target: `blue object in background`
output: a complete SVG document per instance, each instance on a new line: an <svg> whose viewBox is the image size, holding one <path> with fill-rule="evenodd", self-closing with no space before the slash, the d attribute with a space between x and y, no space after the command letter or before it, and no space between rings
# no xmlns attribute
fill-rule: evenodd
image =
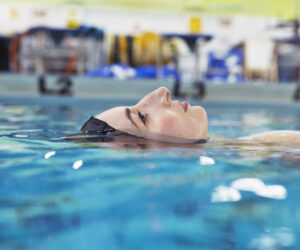
<svg viewBox="0 0 300 250"><path fill-rule="evenodd" d="M226 83L239 83L244 82L243 70L243 66L244 54L242 49L233 49L226 52L217 52L213 51L208 53L208 68L207 72L205 76L205 81L210 81Z"/></svg>
<svg viewBox="0 0 300 250"><path fill-rule="evenodd" d="M112 64L114 65L109 65L101 67L97 69L90 71L85 74L85 76L94 78L95 77L114 78L122 79L131 78L135 76L136 74L136 72L134 68L121 64Z"/></svg>
<svg viewBox="0 0 300 250"><path fill-rule="evenodd" d="M155 78L157 77L157 73L158 67L154 66L150 66L149 65L145 66L141 66L136 68L136 78ZM180 81L180 75L176 70L169 67L164 66L163 68L162 66L162 75L164 79L173 78L174 78L174 80Z"/></svg>
<svg viewBox="0 0 300 250"><path fill-rule="evenodd" d="M102 77L109 78L126 79L130 78L137 79L155 79L157 76L157 70L158 70L157 66L148 65L146 66L140 66L136 68L131 67L123 64L114 64L102 67L101 67L97 69L86 73L85 75L88 77ZM176 70L169 67L164 66L163 68L162 66L162 71L163 79L167 79L172 78L176 81L180 81L180 75Z"/></svg>

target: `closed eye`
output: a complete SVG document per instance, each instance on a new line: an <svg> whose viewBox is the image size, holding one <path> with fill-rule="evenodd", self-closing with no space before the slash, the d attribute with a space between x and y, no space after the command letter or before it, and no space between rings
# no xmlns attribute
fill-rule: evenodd
<svg viewBox="0 0 300 250"><path fill-rule="evenodd" d="M140 120L141 120L144 125L146 125L147 119L147 114L145 115L138 111L138 115Z"/></svg>

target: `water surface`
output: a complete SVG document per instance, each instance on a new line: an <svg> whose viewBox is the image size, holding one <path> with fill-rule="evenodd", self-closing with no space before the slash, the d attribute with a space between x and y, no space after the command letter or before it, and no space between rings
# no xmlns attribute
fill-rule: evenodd
<svg viewBox="0 0 300 250"><path fill-rule="evenodd" d="M165 146L112 147L104 143L67 140L65 138L79 131L82 124L91 116L116 105L131 105L135 100L101 100L62 98L42 98L36 99L7 97L0 100L0 249L184 249L300 249L300 149L283 145L265 147L244 145L226 144L213 140L214 136L232 138L276 129L289 129L300 130L300 107L286 106L232 105L204 104L208 111L210 141L204 145L186 147L178 145Z"/></svg>

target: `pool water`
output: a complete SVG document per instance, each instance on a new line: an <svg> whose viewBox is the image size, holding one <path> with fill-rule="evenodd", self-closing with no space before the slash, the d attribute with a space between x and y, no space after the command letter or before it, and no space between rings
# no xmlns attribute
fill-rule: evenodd
<svg viewBox="0 0 300 250"><path fill-rule="evenodd" d="M0 102L0 249L9 249L181 249L300 249L300 148L278 145L268 147L225 144L211 139L208 143L194 147L149 147L135 148L109 147L104 143L87 143L64 139L78 131L83 123L91 116L116 105L131 105L135 100L101 100L49 97L41 98L1 97ZM215 104L205 103L209 119L209 132L212 139L215 135L231 138L277 129L291 129L300 130L300 107L296 106L228 104Z"/></svg>

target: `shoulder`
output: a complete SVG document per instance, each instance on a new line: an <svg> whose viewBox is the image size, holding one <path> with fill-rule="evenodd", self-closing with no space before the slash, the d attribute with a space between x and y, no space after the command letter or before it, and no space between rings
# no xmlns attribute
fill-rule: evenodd
<svg viewBox="0 0 300 250"><path fill-rule="evenodd" d="M296 143L300 143L300 131L290 130L276 130L278 131L273 131L262 133L252 135L250 136L237 138L240 140L244 141L261 142L267 142L265 143L272 142L281 142Z"/></svg>

